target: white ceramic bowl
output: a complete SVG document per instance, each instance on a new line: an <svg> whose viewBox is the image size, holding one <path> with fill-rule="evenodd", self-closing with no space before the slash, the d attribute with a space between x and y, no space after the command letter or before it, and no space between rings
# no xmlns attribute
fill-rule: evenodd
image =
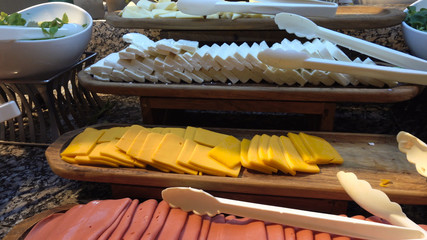
<svg viewBox="0 0 427 240"><path fill-rule="evenodd" d="M413 28L404 22L402 22L402 28L403 34L405 41L409 48L411 53L412 54L416 56L427 60L427 49L426 45L427 41L427 32L418 30L414 28ZM427 8L427 1L425 0L421 0L423 1L418 1L411 5L416 6L417 10L421 9L422 7ZM407 12L407 9L404 11Z"/></svg>
<svg viewBox="0 0 427 240"><path fill-rule="evenodd" d="M86 49L91 37L93 20L89 13L76 5L64 2L49 2L36 5L19 11L26 20L43 21L51 21L56 17L61 19L64 13L67 14L70 23L86 24L86 28L82 31L72 35L61 38L44 40L29 40L7 41L0 41L0 79L9 79L33 77L38 78L52 75L68 68L78 61L82 54Z"/></svg>

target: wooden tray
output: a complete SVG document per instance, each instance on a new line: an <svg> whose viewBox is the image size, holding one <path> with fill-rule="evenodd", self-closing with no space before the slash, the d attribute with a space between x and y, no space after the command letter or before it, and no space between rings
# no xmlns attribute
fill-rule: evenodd
<svg viewBox="0 0 427 240"><path fill-rule="evenodd" d="M414 166L407 161L405 155L398 150L395 136L387 135L338 133L334 132L318 132L312 133L326 139L337 149L344 159L344 163L340 165L321 165L321 172L317 174L310 174L298 173L294 176L280 174L274 175L269 175L258 173L244 169L238 178L211 176L206 175L200 176L170 173L133 168L110 168L74 165L60 159L60 152L68 145L72 138L84 129L66 133L58 138L46 151L47 160L52 170L58 175L65 178L77 180L117 184L124 187L129 186L135 186L161 188L176 186L187 186L217 192L236 194L249 194L259 196L271 196L313 199L346 200L350 199L338 182L336 176L337 171L354 172L359 178L367 181L375 188L379 188L380 179L388 179L393 182L387 187L380 188L393 200L401 204L427 204L427 186L426 179L417 173ZM217 129L211 130L233 135L239 138L250 138L256 134L270 134L285 135L287 131L271 130ZM104 128L117 126L117 124L92 126L96 128ZM132 197L135 192L128 192L128 197Z"/></svg>
<svg viewBox="0 0 427 240"><path fill-rule="evenodd" d="M57 213L65 212L74 206L76 205L74 204L69 204L67 205L61 206L47 210L44 211L24 220L18 224L13 227L9 232L3 239L4 240L23 240L31 230L33 226L37 224L40 221L52 214Z"/></svg>
<svg viewBox="0 0 427 240"><path fill-rule="evenodd" d="M390 88L362 87L342 87L338 86L332 87L302 87L282 86L267 83L253 84L249 83L232 85L219 83L189 84L184 83L176 84L172 83L168 84L156 83L158 84L147 83L107 82L95 80L91 75L83 71L78 74L80 84L86 88L94 92L112 94L133 96L156 97L178 98L201 99L227 99L250 100L265 101L269 100L276 101L333 102L358 102L381 103L388 103L399 102L409 100L418 95L422 91L422 86L412 85L402 85Z"/></svg>
<svg viewBox="0 0 427 240"><path fill-rule="evenodd" d="M242 18L233 20L229 19L155 19L133 18L123 18L119 16L119 12L109 12L106 16L106 21L113 26L119 28L146 29L179 30L200 30L198 31L210 30L279 30L273 19L260 19ZM327 28L336 29L365 29L389 27L400 24L403 20L405 16L402 10L393 8L385 8L374 6L340 6L337 10L336 16L329 18L309 18L319 25Z"/></svg>

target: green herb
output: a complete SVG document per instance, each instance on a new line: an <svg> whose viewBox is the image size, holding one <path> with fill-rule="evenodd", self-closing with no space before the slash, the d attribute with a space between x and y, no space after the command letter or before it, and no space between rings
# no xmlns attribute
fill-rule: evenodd
<svg viewBox="0 0 427 240"><path fill-rule="evenodd" d="M23 18L22 17L20 13L13 13L9 15L7 13L3 12L1 12L0 15L0 25L8 25L23 26L26 24L26 20Z"/></svg>
<svg viewBox="0 0 427 240"><path fill-rule="evenodd" d="M62 19L56 18L54 20L50 21L46 21L41 23L40 26L42 29L43 33L47 34L51 37L49 38L54 38L55 33L57 32L59 28L60 28L65 24L67 24L69 20L67 15L64 12Z"/></svg>
<svg viewBox="0 0 427 240"><path fill-rule="evenodd" d="M427 31L427 8L422 8L418 11L417 11L415 6L411 6L407 7L407 11L408 10L404 21L410 26L418 30L423 31Z"/></svg>

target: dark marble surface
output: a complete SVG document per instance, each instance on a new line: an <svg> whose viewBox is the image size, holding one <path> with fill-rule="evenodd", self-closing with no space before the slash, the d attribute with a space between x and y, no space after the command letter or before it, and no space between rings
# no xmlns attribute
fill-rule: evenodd
<svg viewBox="0 0 427 240"><path fill-rule="evenodd" d="M40 147L20 145L0 144L0 240L17 223L42 211L70 203L85 203L94 199L102 199L111 197L111 191L108 185L104 184L70 180L59 177L50 170L44 155L46 147ZM337 108L334 131L395 134L400 130L409 131L427 142L427 94L424 93L414 99L403 103L382 105L366 104L339 104ZM297 128L301 127L293 121L291 116L280 114L255 114L214 112L174 111L169 113L169 117L163 120L163 124L180 125L188 125L193 124L226 127L235 127L260 128L267 125L271 128L277 128L284 129L284 123L289 123L285 129ZM139 30L115 29L102 21L96 21L93 37L87 50L98 52L101 58L109 53L122 49L125 45L120 37L127 32L138 31L148 35L155 39L159 37L159 31L153 30ZM109 103L110 109L98 118L98 123L107 122L141 124L141 117L137 97L132 97L101 95L102 100ZM384 29L357 31L345 31L347 33L403 51L407 51L401 35L400 26ZM426 206L404 206L405 213L419 223L427 223ZM354 212L349 214L356 213L360 210L356 207ZM183 118L183 112L187 117Z"/></svg>

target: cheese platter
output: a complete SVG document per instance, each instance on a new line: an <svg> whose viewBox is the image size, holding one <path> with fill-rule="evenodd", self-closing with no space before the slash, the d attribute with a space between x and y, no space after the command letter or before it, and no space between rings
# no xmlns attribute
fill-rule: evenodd
<svg viewBox="0 0 427 240"><path fill-rule="evenodd" d="M188 31L195 30L199 31L232 30L237 31L241 30L262 31L280 31L272 18L248 18L226 19L185 18L176 19L174 18L124 18L120 15L120 11L106 13L106 22L117 28L142 29L160 29L166 31ZM368 6L355 5L351 6L339 6L335 16L331 17L309 17L320 26L332 29L366 29L390 27L400 24L403 20L405 16L402 10L394 8L385 8L377 6Z"/></svg>
<svg viewBox="0 0 427 240"><path fill-rule="evenodd" d="M140 194L136 189L149 189L153 190L167 187L182 186L198 188L214 192L232 195L261 196L266 199L270 196L309 199L344 200L351 200L336 179L336 173L340 171L353 172L370 183L374 187L379 188L382 179L388 179L390 184L381 188L392 200L402 204L423 204L427 199L427 186L423 177L418 174L412 164L407 161L404 154L399 152L395 136L390 135L320 132L314 132L315 135L323 138L332 144L335 149L339 152L345 161L339 165L323 165L319 174L299 173L294 176L282 173L274 174L265 174L243 168L238 177L225 177L206 175L196 175L168 173L148 168L128 168L120 167L116 168L89 166L71 164L62 160L60 155L74 137L85 129L81 129L61 135L46 151L46 158L53 172L62 177L76 180L108 183L118 188L121 192L132 196ZM239 139L245 138L249 139L256 134L284 135L287 131L282 130L228 129L210 129L222 133L232 135ZM97 129L109 128L121 125L113 124L103 124L92 126Z"/></svg>

